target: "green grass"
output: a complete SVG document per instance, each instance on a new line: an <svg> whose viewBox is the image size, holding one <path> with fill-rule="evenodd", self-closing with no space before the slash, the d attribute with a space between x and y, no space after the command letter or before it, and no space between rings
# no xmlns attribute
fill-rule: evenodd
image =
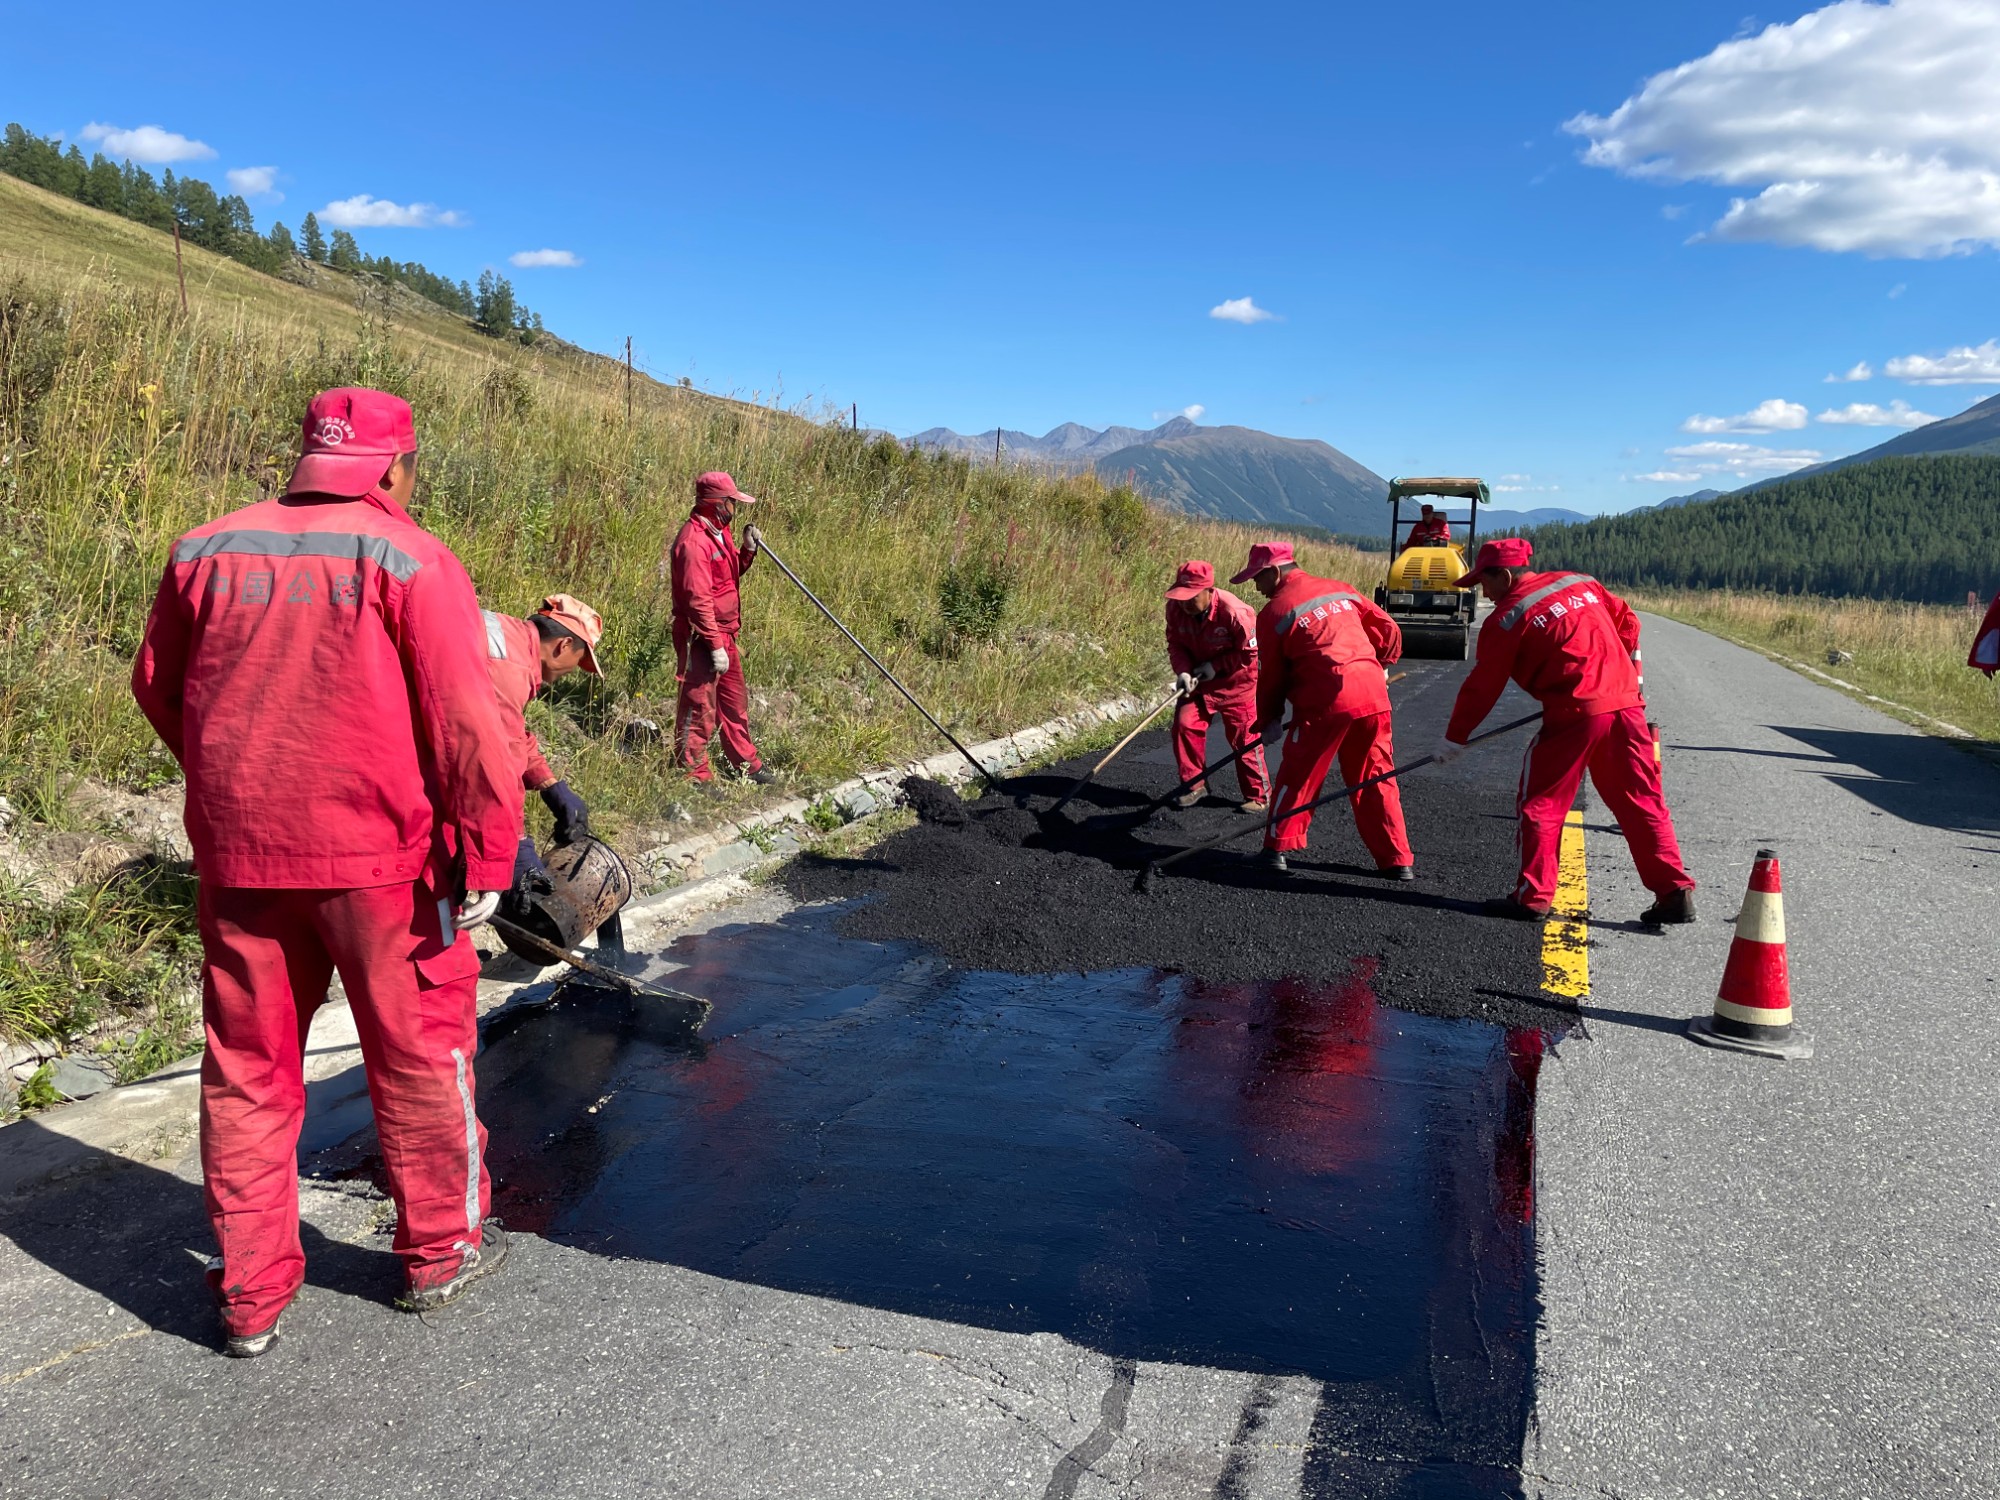
<svg viewBox="0 0 2000 1500"><path fill-rule="evenodd" d="M1961 728L1990 742L2000 740L2000 690L1980 673L1964 665L1981 614L1959 606L1923 605L1711 590L1662 590L1639 588L1625 592L1633 604L1681 620L1718 635L1804 663L1877 696ZM1847 651L1854 660L1830 665L1828 651Z"/></svg>
<svg viewBox="0 0 2000 1500"><path fill-rule="evenodd" d="M0 602L0 790L42 822L68 821L67 791L82 776L140 789L178 778L129 696L129 667L169 541L186 529L277 490L290 470L304 401L328 385L375 384L413 402L422 454L415 514L463 558L486 606L522 614L558 588L582 596L606 616L607 682L571 679L530 711L553 764L591 800L594 825L628 851L685 805L704 821L742 811L765 794L735 786L719 806L696 797L665 743L628 745L619 729L634 715L672 725L674 677L662 552L686 515L695 473L722 467L763 499L753 515L788 562L962 739L990 737L1125 691L1154 692L1165 682L1160 595L1180 559L1201 555L1229 568L1261 532L1163 513L1095 479L989 469L864 438L836 423L641 380L629 423L622 375L609 362L555 345L528 350L484 339L440 310L385 319L357 311L350 296L293 286L190 251L190 316L179 313L168 237L0 177ZM860 770L940 749L933 731L868 667L767 560L746 577L744 647L758 744L792 789L811 793ZM17 965L0 984L0 1034L56 1034L87 1009ZM14 900L0 917L0 945L39 951L70 918ZM1307 541L1302 561L1367 588L1381 578L1381 560ZM142 1015L159 993L108 962L77 982ZM143 969L160 950L146 930L113 925L104 941Z"/></svg>

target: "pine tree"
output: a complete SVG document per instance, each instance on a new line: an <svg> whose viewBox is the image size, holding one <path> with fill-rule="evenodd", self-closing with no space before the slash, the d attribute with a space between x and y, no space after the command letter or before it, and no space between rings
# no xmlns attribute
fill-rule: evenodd
<svg viewBox="0 0 2000 1500"><path fill-rule="evenodd" d="M326 264L328 252L327 245L315 214L309 211L302 222L301 233L304 252L309 260L322 264Z"/></svg>
<svg viewBox="0 0 2000 1500"><path fill-rule="evenodd" d="M481 273L475 298L474 319L482 330L492 336L503 336L515 327L516 309L511 283L489 268Z"/></svg>
<svg viewBox="0 0 2000 1500"><path fill-rule="evenodd" d="M326 263L333 269L347 271L358 269L362 263L362 255L354 238L348 231L335 229Z"/></svg>
<svg viewBox="0 0 2000 1500"><path fill-rule="evenodd" d="M289 229L280 221L274 223L267 238L273 252L278 259L280 266L288 265L296 256L299 250Z"/></svg>
<svg viewBox="0 0 2000 1500"><path fill-rule="evenodd" d="M91 206L114 213L125 213L125 182L118 166L100 153L93 156L79 195L80 200Z"/></svg>

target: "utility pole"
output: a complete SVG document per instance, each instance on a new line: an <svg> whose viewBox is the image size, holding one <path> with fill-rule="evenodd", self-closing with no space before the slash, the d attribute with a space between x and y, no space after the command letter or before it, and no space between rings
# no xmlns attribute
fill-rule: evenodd
<svg viewBox="0 0 2000 1500"><path fill-rule="evenodd" d="M175 256L180 306L183 316L187 315L188 309L181 241L180 225L176 218L173 227Z"/></svg>
<svg viewBox="0 0 2000 1500"><path fill-rule="evenodd" d="M858 402L852 403L851 414L851 420L853 429L858 433L859 428L858 419Z"/></svg>
<svg viewBox="0 0 2000 1500"><path fill-rule="evenodd" d="M628 335L625 342L627 424L629 429L632 424L633 414L633 366L632 337Z"/></svg>
<svg viewBox="0 0 2000 1500"><path fill-rule="evenodd" d="M1001 460L1001 430L996 424L994 455L994 461L997 467Z"/></svg>

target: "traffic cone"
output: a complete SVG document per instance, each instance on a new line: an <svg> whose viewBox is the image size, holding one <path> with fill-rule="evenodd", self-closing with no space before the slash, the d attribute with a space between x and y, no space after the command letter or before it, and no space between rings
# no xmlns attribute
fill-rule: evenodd
<svg viewBox="0 0 2000 1500"><path fill-rule="evenodd" d="M1813 1041L1795 1027L1789 989L1780 864L1775 850L1759 849L1755 859L1712 1016L1696 1018L1689 1023L1689 1037L1704 1045L1782 1059L1801 1059L1812 1056Z"/></svg>

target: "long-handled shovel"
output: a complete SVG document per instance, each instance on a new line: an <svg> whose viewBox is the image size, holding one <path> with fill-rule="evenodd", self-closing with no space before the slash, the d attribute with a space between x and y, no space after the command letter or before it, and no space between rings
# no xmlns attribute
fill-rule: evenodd
<svg viewBox="0 0 2000 1500"><path fill-rule="evenodd" d="M1064 794L1049 810L1050 815L1059 814L1065 806L1146 728L1159 713L1181 700L1182 695L1178 689L1149 711L1134 728L1096 763L1073 783Z"/></svg>
<svg viewBox="0 0 2000 1500"><path fill-rule="evenodd" d="M811 603L823 614L876 669L963 757L979 779L995 784L996 778L896 677L813 592L769 545L760 532L756 540L758 547L800 590Z"/></svg>
<svg viewBox="0 0 2000 1500"><path fill-rule="evenodd" d="M1193 855L1211 850L1261 830L1253 826L1237 829L1179 851L1163 859L1149 863L1136 881L1135 890L1142 894L1151 891L1156 876L1172 865ZM1327 793L1284 815L1289 819L1429 764L1435 759L1435 755L1425 755L1388 771ZM1540 720L1542 715L1539 711L1478 735L1464 742L1467 747L1506 734Z"/></svg>
<svg viewBox="0 0 2000 1500"><path fill-rule="evenodd" d="M551 960L563 963L610 986L641 997L673 1002L690 1010L689 1023L696 1027L705 1023L714 1006L711 1001L690 993L640 980L594 962L575 950L559 946L507 919L496 915L489 919L493 926L509 938L524 943Z"/></svg>

